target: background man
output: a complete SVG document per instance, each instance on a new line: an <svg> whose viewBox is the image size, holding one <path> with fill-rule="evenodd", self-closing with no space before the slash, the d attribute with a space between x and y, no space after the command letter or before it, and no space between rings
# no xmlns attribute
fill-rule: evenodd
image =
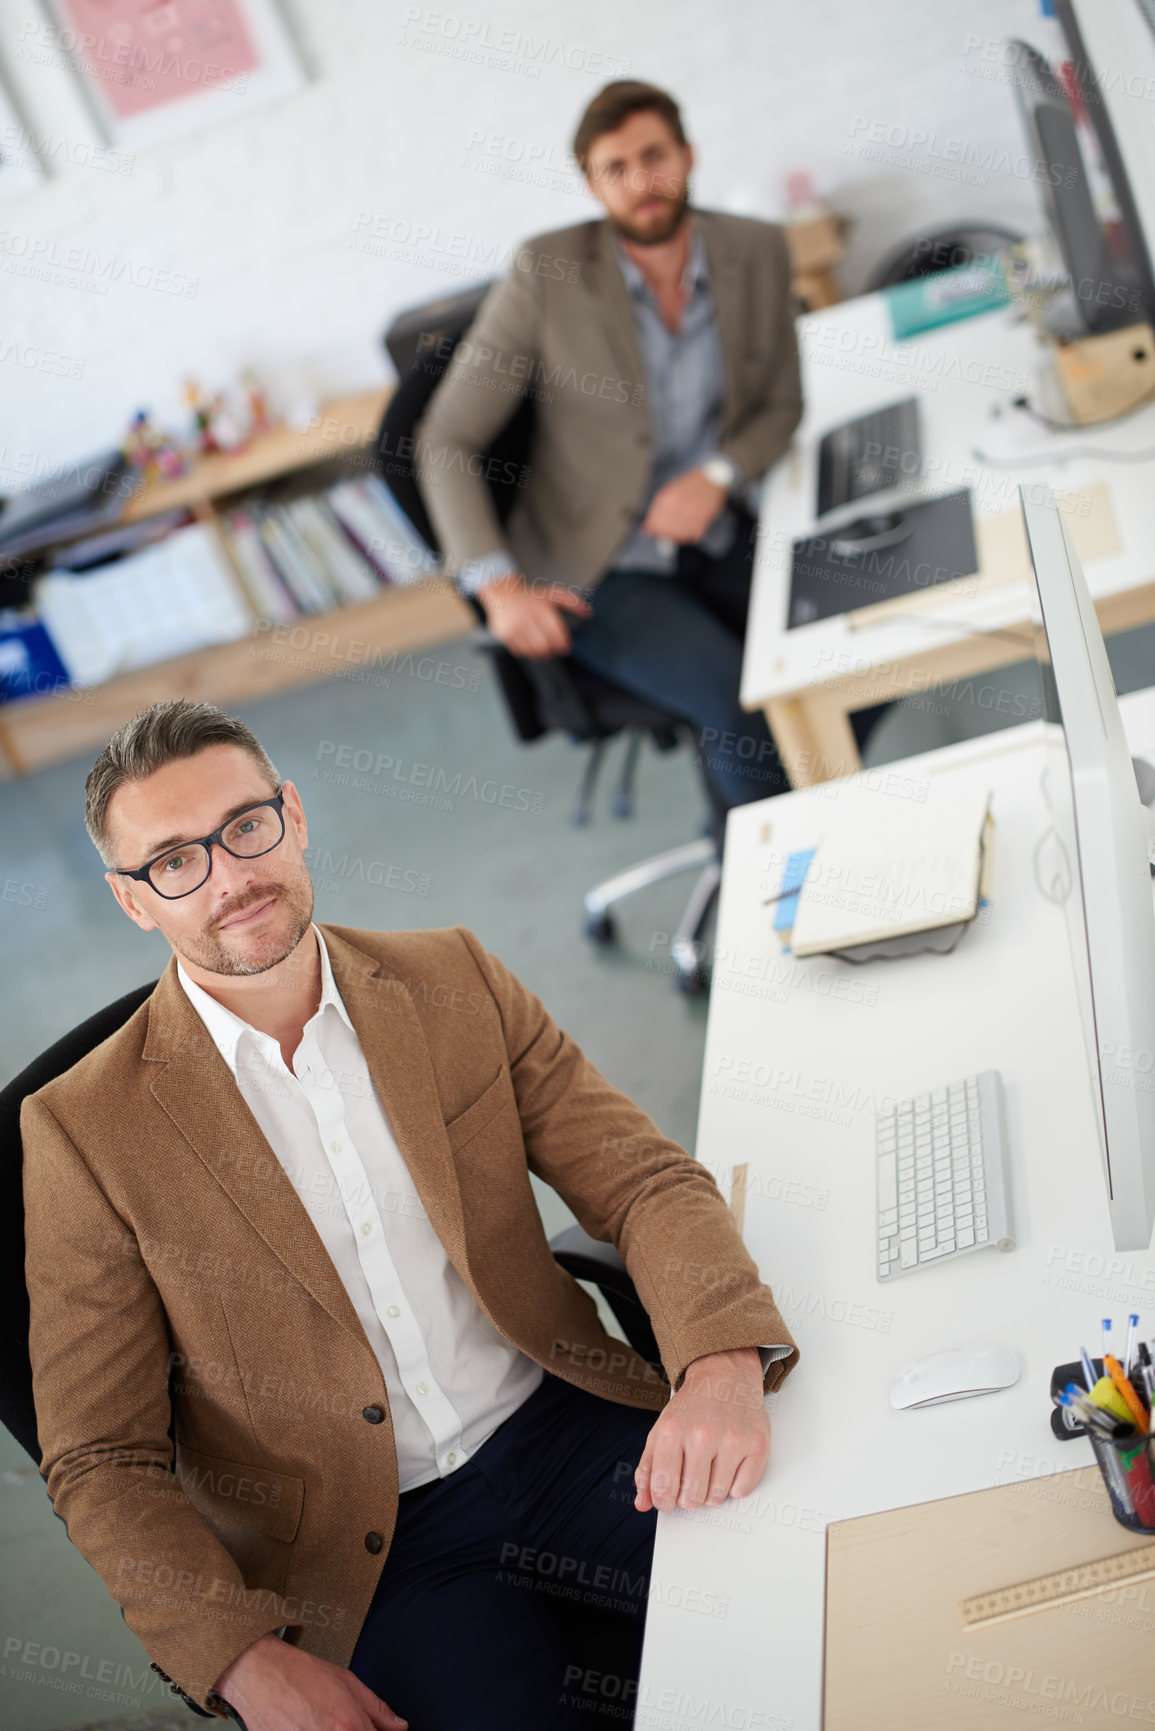
<svg viewBox="0 0 1155 1731"><path fill-rule="evenodd" d="M621 80L602 89L581 117L572 148L605 218L536 238L522 251L510 275L493 288L418 427L418 480L449 568L482 601L490 628L513 653L527 657L567 655L695 725L710 789L722 808L779 792L788 785L763 716L741 710L738 694L754 544L758 483L786 448L803 411L786 238L779 225L691 207L689 181L694 158L674 99L650 84ZM534 428L528 480L502 533L478 461L527 392L534 398Z"/></svg>
<svg viewBox="0 0 1155 1731"><path fill-rule="evenodd" d="M87 778L86 820L119 906L142 931L161 930L174 953L153 994L117 1033L23 1104L30 1349L43 1474L72 1541L100 1574L164 1676L209 1713L239 1712L249 1731L372 1731L566 1727L585 1721L564 1687L571 1656L548 1602L532 1591L537 1555L569 1560L629 1625L635 1678L656 1510L717 1504L753 1490L768 1460L769 1426L762 1395L792 1368L798 1354L710 1176L594 1068L527 989L464 928L381 934L315 924L302 801L246 726L212 707L181 700L153 705L114 735ZM529 1173L552 1183L592 1235L616 1244L652 1319L668 1380L601 1328L593 1302L549 1254Z"/></svg>

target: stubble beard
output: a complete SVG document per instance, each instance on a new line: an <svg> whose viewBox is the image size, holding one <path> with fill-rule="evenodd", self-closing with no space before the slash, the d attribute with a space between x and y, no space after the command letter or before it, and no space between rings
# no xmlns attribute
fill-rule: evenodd
<svg viewBox="0 0 1155 1731"><path fill-rule="evenodd" d="M226 977L253 976L268 971L283 961L294 951L311 924L314 902L312 882L307 878L299 885L268 884L223 914L226 922L274 895L288 917L288 929L267 932L242 955L234 951L216 927L200 935L194 945L188 944L188 959L207 972Z"/></svg>
<svg viewBox="0 0 1155 1731"><path fill-rule="evenodd" d="M669 208L661 222L646 228L636 228L630 223L617 218L611 218L614 227L627 241L642 247L664 244L673 238L685 220L689 210L690 192L688 181L678 196L667 200Z"/></svg>

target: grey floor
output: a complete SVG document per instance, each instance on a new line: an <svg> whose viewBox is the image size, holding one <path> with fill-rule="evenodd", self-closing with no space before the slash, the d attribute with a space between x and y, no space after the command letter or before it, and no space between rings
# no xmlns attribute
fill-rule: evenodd
<svg viewBox="0 0 1155 1731"><path fill-rule="evenodd" d="M605 1075L639 1102L667 1134L693 1148L707 1003L682 998L662 965L689 886L684 878L659 887L622 906L618 949L598 952L581 938L582 892L601 876L698 833L703 809L687 752L643 755L634 820L612 820L604 788L593 825L577 831L569 821L583 759L558 737L522 748L510 732L484 656L464 641L362 682L337 680L239 710L304 797L318 882L317 918L383 930L465 924L533 988ZM161 971L169 953L162 939L140 936L116 907L82 825L84 758L0 786L0 945L7 987L0 1002L0 1083L85 1015ZM6 1432L0 1435L0 1722L5 1731L50 1731L98 1725L125 1731L167 1731L201 1722L169 1698L106 1590L53 1517L37 1471ZM1038 683L1025 666L960 688L951 699L931 692L887 712L870 739L867 761L886 762L1003 725L1007 713L1029 713ZM331 782L324 777L340 746L392 756L403 778L384 785L413 788L433 764L463 788L448 811ZM1111 655L1120 692L1155 684L1155 627L1114 638ZM470 793L470 778L512 786L513 810ZM551 1234L571 1218L558 1198L541 1191L542 1215Z"/></svg>

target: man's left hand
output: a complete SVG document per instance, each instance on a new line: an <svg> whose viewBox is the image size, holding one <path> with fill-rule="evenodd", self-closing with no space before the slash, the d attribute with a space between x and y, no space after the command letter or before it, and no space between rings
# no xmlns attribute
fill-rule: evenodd
<svg viewBox="0 0 1155 1731"><path fill-rule="evenodd" d="M696 544L724 507L727 496L726 489L709 480L700 469L694 469L679 476L659 489L652 500L642 526L644 532L656 538L670 540L680 544Z"/></svg>
<svg viewBox="0 0 1155 1731"><path fill-rule="evenodd" d="M635 1477L637 1492L634 1506L641 1512L722 1504L729 1495L738 1498L748 1495L760 1481L769 1458L770 1424L763 1400L763 1374L758 1349L750 1347L706 1356L690 1363L680 1388L674 1393L650 1432Z"/></svg>

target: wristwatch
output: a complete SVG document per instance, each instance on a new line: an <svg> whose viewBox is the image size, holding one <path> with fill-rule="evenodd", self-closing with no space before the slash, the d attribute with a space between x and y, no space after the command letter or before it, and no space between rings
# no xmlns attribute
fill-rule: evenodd
<svg viewBox="0 0 1155 1731"><path fill-rule="evenodd" d="M737 466L728 458L719 455L710 458L699 465L700 471L711 482L729 492L739 478Z"/></svg>

